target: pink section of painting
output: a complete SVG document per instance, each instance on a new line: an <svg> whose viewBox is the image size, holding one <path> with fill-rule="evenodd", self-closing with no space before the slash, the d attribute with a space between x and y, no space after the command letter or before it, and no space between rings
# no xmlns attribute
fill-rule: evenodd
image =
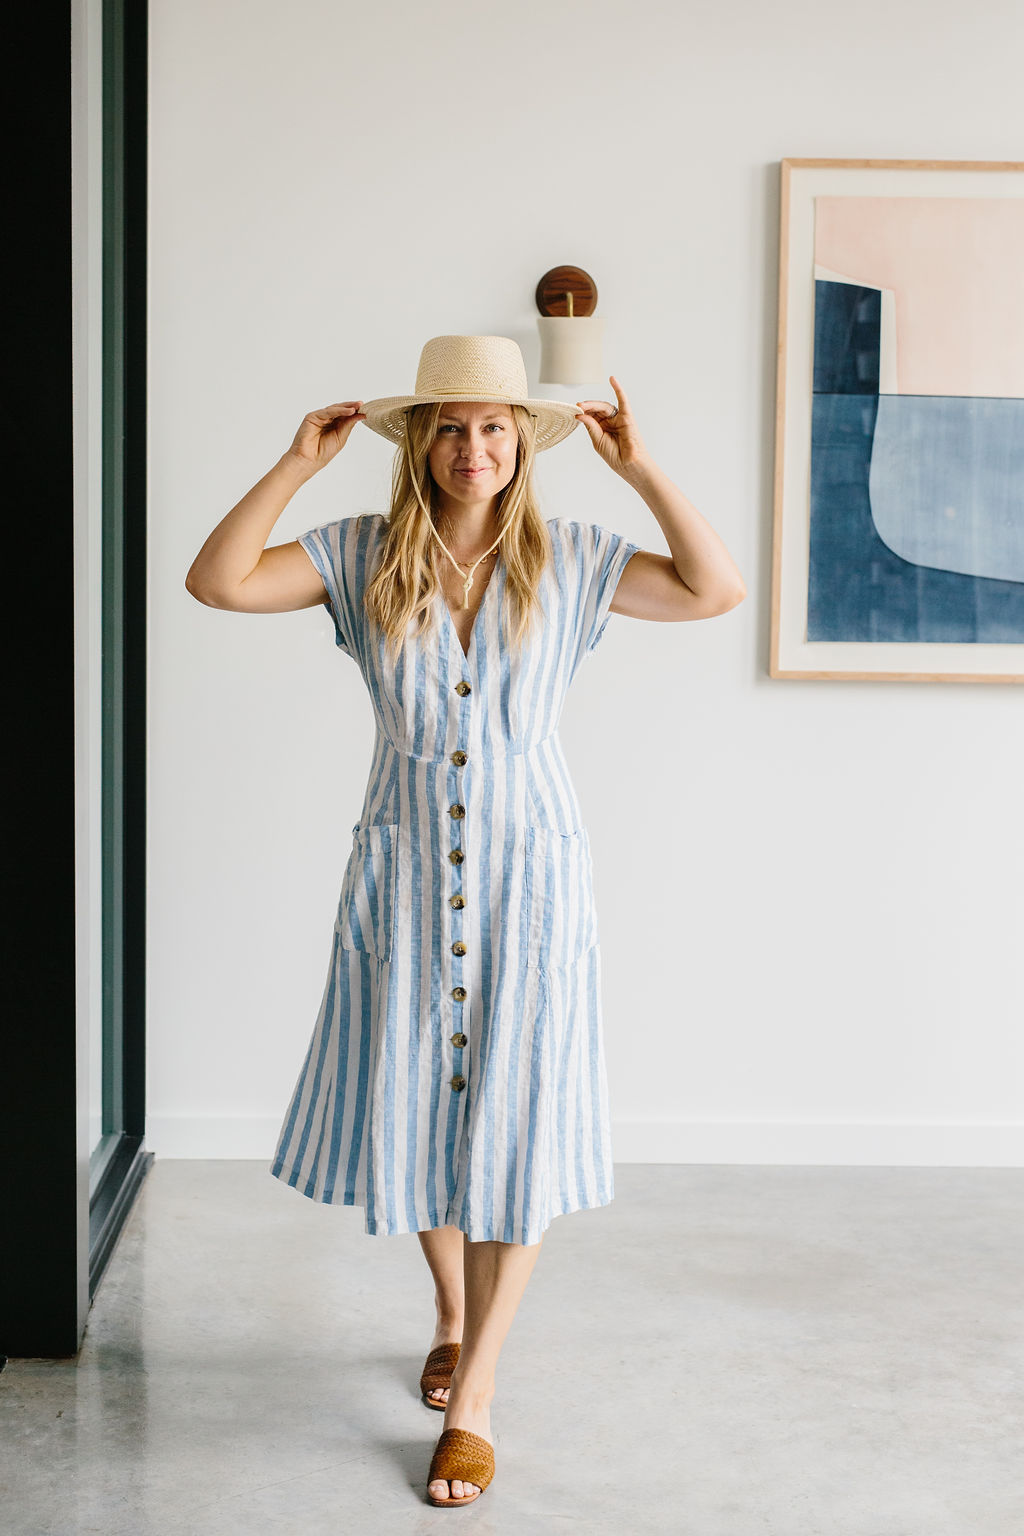
<svg viewBox="0 0 1024 1536"><path fill-rule="evenodd" d="M894 290L898 392L909 395L1024 397L1024 198L820 197L815 200L815 262L846 278L868 286Z"/></svg>

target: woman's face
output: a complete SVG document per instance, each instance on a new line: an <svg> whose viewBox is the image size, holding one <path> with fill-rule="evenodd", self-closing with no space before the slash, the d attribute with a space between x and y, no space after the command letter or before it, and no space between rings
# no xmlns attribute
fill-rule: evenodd
<svg viewBox="0 0 1024 1536"><path fill-rule="evenodd" d="M435 438L428 455L430 471L443 496L458 504L477 507L494 499L511 481L515 472L519 436L510 406L486 402L454 402L441 407Z"/></svg>

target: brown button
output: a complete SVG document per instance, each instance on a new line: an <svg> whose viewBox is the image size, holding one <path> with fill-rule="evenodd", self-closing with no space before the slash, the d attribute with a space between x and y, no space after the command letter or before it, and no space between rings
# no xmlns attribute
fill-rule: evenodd
<svg viewBox="0 0 1024 1536"><path fill-rule="evenodd" d="M450 805L449 812L450 816L454 819L462 819L465 815L465 807L461 804L455 803Z"/></svg>
<svg viewBox="0 0 1024 1536"><path fill-rule="evenodd" d="M454 1075L451 1080L451 1085L454 1090L459 1091L465 1087L466 1080L464 1076L460 1075Z"/></svg>
<svg viewBox="0 0 1024 1536"><path fill-rule="evenodd" d="M448 855L449 859L453 864L458 865L463 863L464 855L461 849L455 847Z"/></svg>
<svg viewBox="0 0 1024 1536"><path fill-rule="evenodd" d="M450 906L456 909L462 909L466 905L464 897L461 894L457 893L449 898Z"/></svg>
<svg viewBox="0 0 1024 1536"><path fill-rule="evenodd" d="M451 762L457 766L464 766L468 760L467 753L461 750L456 750L451 756Z"/></svg>
<svg viewBox="0 0 1024 1536"><path fill-rule="evenodd" d="M451 945L451 949L454 954L458 956L464 956L467 952L467 945L462 941L456 941Z"/></svg>
<svg viewBox="0 0 1024 1536"><path fill-rule="evenodd" d="M471 692L471 687L470 683L464 680L462 680L455 685L455 691L459 694L464 697Z"/></svg>
<svg viewBox="0 0 1024 1536"><path fill-rule="evenodd" d="M464 1002L468 994L466 989L460 986L456 986L452 991L452 995L453 999L459 1002Z"/></svg>
<svg viewBox="0 0 1024 1536"><path fill-rule="evenodd" d="M464 1048L468 1042L468 1038L466 1034L459 1032L451 1035L451 1041L457 1048Z"/></svg>

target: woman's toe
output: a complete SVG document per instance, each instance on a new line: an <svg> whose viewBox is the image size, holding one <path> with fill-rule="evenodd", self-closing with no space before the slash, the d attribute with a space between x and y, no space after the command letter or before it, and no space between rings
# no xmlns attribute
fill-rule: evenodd
<svg viewBox="0 0 1024 1536"><path fill-rule="evenodd" d="M449 1493L449 1484L447 1480L439 1479L430 1482L428 1486L430 1493L436 1498L450 1498L458 1499L471 1497L480 1491L477 1485L457 1479L451 1480Z"/></svg>

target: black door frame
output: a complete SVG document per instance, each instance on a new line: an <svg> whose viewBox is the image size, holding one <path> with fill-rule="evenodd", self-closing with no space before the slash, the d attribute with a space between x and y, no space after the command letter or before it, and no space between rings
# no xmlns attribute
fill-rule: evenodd
<svg viewBox="0 0 1024 1536"><path fill-rule="evenodd" d="M10 58L23 87L19 125L22 151L7 162L15 238L7 243L14 276L7 326L16 390L7 458L8 504L7 795L8 973L0 1144L3 1187L3 1254L0 1258L0 1357L66 1358L78 1353L91 1302L152 1156L145 1150L146 630L146 370L148 19L146 0L103 0L103 457L103 1011L114 1049L104 1052L105 1095L115 1126L89 1189L89 1032L99 1021L83 1016L76 939L76 687L85 661L76 651L75 433L82 430L84 402L73 398L73 58L80 58L86 0L64 6L18 7L9 17Z"/></svg>

